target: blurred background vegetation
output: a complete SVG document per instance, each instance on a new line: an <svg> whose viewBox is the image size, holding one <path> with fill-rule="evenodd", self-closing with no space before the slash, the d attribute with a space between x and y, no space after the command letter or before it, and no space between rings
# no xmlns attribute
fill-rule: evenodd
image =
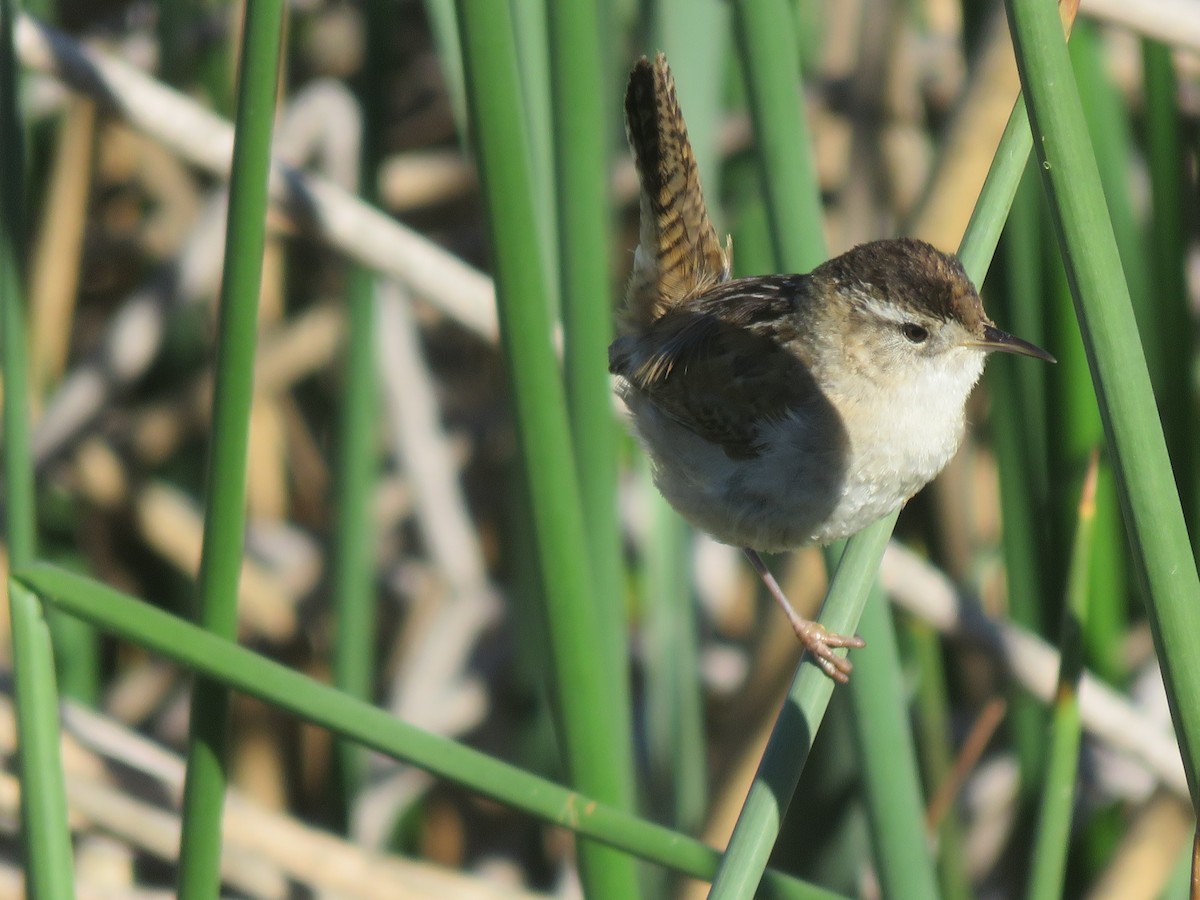
<svg viewBox="0 0 1200 900"><path fill-rule="evenodd" d="M559 320L574 458L560 461L585 514L591 604L579 640L605 662L598 722L622 737L634 771L632 795L608 799L720 847L727 841L798 659L794 637L734 551L688 531L658 497L605 385L603 346L636 240L637 183L622 137L620 104L629 63L660 48L670 59L717 229L733 234L737 274L773 272L776 255L744 82L746 39L735 34L733 5L713 0L598 3L590 63L569 44L551 2L510 0L521 114L511 124L527 184L490 173L482 191L467 125L489 112L469 106L471 33L446 0L353 3L297 0L287 4L274 156L336 185L307 208L279 202L269 212L248 465L248 521L239 605L239 639L260 653L378 703L398 717L564 783L569 780L554 710L593 702L565 693L549 662L555 614L543 615L546 524L524 470L492 292L488 218L519 188L536 224L524 237L538 260L547 334ZM1029 842L1047 779L1049 706L1058 664L1031 636L1057 644L1067 595L1086 598L1083 660L1099 686L1085 708L1062 895L1119 898L1181 896L1180 862L1193 827L1145 615L1135 583L1088 367L1042 189L1031 167L1017 195L983 299L998 324L1053 351L1057 368L997 358L969 406L970 438L946 472L906 508L882 570L901 653L892 677L908 696L941 893L949 897L1023 896L1032 862ZM226 191L227 137L213 121L173 116L190 103L233 118L241 5L217 0L41 2L26 12L179 92L103 99L63 87L27 19L17 31L27 132L27 310L41 556L189 617L195 610ZM816 176L829 252L905 232L952 251L959 243L1019 87L1002 5L986 0L796 0L781 36L798 52ZM580 890L571 834L383 757L369 756L256 700L234 696L224 884L242 896L572 896ZM1193 536L1200 505L1194 326L1200 283L1196 214L1200 131L1200 8L1172 3L1113 4L1084 2L1070 48L1184 508ZM191 676L160 658L57 614L50 619L66 713L65 760L81 896L151 896L172 887ZM850 696L836 690L771 863L849 896L880 897ZM20 895L11 692L2 699L0 894ZM562 72L594 63L598 133L563 127ZM794 602L812 612L825 590L821 553L808 549L772 563ZM333 223L356 194L402 224L405 231ZM569 253L573 191L594 190L592 242ZM644 867L644 896L701 896L706 887ZM605 172L603 184L579 187L562 161L571 145ZM1091 459L1095 504L1079 506Z"/></svg>

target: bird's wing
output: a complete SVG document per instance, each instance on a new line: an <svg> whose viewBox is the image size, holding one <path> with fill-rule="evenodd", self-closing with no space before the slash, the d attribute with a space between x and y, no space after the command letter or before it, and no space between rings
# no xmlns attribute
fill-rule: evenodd
<svg viewBox="0 0 1200 900"><path fill-rule="evenodd" d="M652 63L643 57L632 70L625 98L627 136L634 152L641 185L640 237L627 294L625 315L632 329L645 327L686 297L695 296L730 277L730 248L722 248L707 213L696 163L677 99L674 81L664 56L660 53Z"/></svg>
<svg viewBox="0 0 1200 900"><path fill-rule="evenodd" d="M645 331L618 339L610 350L610 369L643 394L666 415L703 438L720 446L733 459L752 458L760 454L759 429L765 424L781 420L801 409L828 406L805 362L790 349L795 319L793 302L786 291L757 289L764 284L782 285L787 279L732 281L696 301L666 312Z"/></svg>

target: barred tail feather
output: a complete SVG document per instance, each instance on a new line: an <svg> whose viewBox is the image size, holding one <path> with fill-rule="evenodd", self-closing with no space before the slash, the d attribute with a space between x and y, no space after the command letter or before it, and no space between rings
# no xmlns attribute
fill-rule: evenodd
<svg viewBox="0 0 1200 900"><path fill-rule="evenodd" d="M625 100L627 135L636 160L641 186L640 236L627 293L624 328L631 330L645 328L678 302L729 278L731 265L727 251L722 248L707 213L696 164L678 103L674 82L664 56L660 53L652 63L643 57L632 69Z"/></svg>

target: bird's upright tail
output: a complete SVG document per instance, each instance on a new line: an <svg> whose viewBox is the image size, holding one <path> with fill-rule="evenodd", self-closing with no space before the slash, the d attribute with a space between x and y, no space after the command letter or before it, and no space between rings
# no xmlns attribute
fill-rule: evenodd
<svg viewBox="0 0 1200 900"><path fill-rule="evenodd" d="M627 331L645 328L678 302L730 277L730 244L722 248L708 216L695 161L677 98L674 81L664 56L660 52L653 63L643 57L631 71L625 102L627 135L636 160L641 186L640 237L626 297L623 328Z"/></svg>

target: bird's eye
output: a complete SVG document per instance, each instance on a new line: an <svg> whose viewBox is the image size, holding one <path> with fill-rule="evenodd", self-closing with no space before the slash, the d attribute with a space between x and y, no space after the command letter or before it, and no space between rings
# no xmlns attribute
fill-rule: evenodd
<svg viewBox="0 0 1200 900"><path fill-rule="evenodd" d="M928 338L929 334L928 330L924 327L915 323L908 322L902 325L901 330L906 339L915 344L923 343Z"/></svg>

